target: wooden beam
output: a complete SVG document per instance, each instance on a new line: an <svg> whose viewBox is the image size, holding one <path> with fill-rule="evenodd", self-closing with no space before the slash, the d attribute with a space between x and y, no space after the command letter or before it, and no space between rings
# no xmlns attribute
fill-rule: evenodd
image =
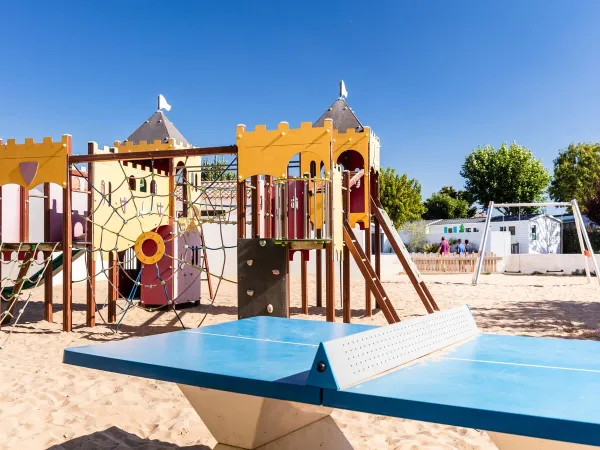
<svg viewBox="0 0 600 450"><path fill-rule="evenodd" d="M272 238L272 228L273 220L272 216L273 212L272 207L272 201L273 177L268 175L267 174L264 178L264 237L268 238Z"/></svg>
<svg viewBox="0 0 600 450"><path fill-rule="evenodd" d="M404 254L401 247L402 243L397 242L393 232L386 222L380 210L381 206L371 199L371 208L375 215L375 216L383 228L385 234L388 238L388 240L411 282L414 288L426 309L428 313L432 313L439 308L428 290L424 291L422 288L423 282L414 271L409 260L410 256Z"/></svg>
<svg viewBox="0 0 600 450"><path fill-rule="evenodd" d="M237 230L238 238L245 239L246 237L246 184L244 180L238 182L237 189Z"/></svg>
<svg viewBox="0 0 600 450"><path fill-rule="evenodd" d="M326 321L335 322L335 263L334 258L335 254L334 247L334 229L333 222L334 218L333 211L333 189L329 189L328 208L328 222L324 225L329 227L330 242L326 244L325 262L326 270L325 294L326 302Z"/></svg>
<svg viewBox="0 0 600 450"><path fill-rule="evenodd" d="M358 243L356 238L348 222L344 220L344 241L353 257L363 276L367 285L375 297L378 306L381 310L389 323L395 323L400 321L399 317L394 307L386 293L384 288L379 279L376 275L372 266L365 256L366 256Z"/></svg>
<svg viewBox="0 0 600 450"><path fill-rule="evenodd" d="M19 187L20 209L20 241L25 242L29 241L29 189L21 186Z"/></svg>
<svg viewBox="0 0 600 450"><path fill-rule="evenodd" d="M2 251L29 251L33 250L46 251L63 251L63 246L61 241L60 243L54 242L32 243L12 243L2 243ZM85 248L88 243L83 242L71 243L71 248Z"/></svg>
<svg viewBox="0 0 600 450"><path fill-rule="evenodd" d="M66 183L63 190L63 219L62 224L63 228L62 237L63 259L63 331L72 332L72 255L70 245L73 239L72 218L72 208L71 199L72 187L71 164L67 164ZM72 143L71 136L67 136L67 155L71 155L72 151Z"/></svg>
<svg viewBox="0 0 600 450"><path fill-rule="evenodd" d="M251 238L260 238L260 218L261 214L260 199L260 184L259 177L255 175L251 177L251 222L252 220L251 228Z"/></svg>
<svg viewBox="0 0 600 450"><path fill-rule="evenodd" d="M350 283L350 255L348 245L344 245L343 251L342 272L342 299L343 319L344 323L351 323L351 306ZM343 221L349 221L350 211L350 172L344 170L343 174L342 185L343 207Z"/></svg>
<svg viewBox="0 0 600 450"><path fill-rule="evenodd" d="M50 251L43 251L46 267L44 275L44 321L53 322L53 268L52 263L53 253ZM51 212L52 208L51 201L51 190L50 183L44 183L44 197L43 201L44 209L44 241L48 243L51 239Z"/></svg>
<svg viewBox="0 0 600 450"><path fill-rule="evenodd" d="M73 155L69 157L69 164L92 162L111 161L127 161L153 159L162 159L198 156L223 155L230 154L237 154L238 149L236 145L222 146L199 148L194 148L170 150L162 150L135 152L119 153L107 153L87 155Z"/></svg>
<svg viewBox="0 0 600 450"><path fill-rule="evenodd" d="M308 262L304 251L300 251L301 263L301 294L302 310L302 314L308 314L308 268L307 266Z"/></svg>
<svg viewBox="0 0 600 450"><path fill-rule="evenodd" d="M371 263L371 235L370 218L369 223L365 229L364 238L365 245L364 246L364 250L369 263ZM365 288L365 317L372 317L372 303L371 292L367 285Z"/></svg>
<svg viewBox="0 0 600 450"><path fill-rule="evenodd" d="M86 239L89 243L86 253L87 270L86 297L86 326L91 327L95 326L96 300L95 302L96 290L96 256L94 244L94 192L93 185L95 187L94 164L89 161L87 171L88 180L87 213L89 219L86 224ZM93 154L94 148L94 143L88 143L88 154Z"/></svg>
<svg viewBox="0 0 600 450"><path fill-rule="evenodd" d="M116 322L116 304L118 297L118 272L119 262L117 253L113 251L109 251L109 257L108 292L108 317L107 322L112 323Z"/></svg>
<svg viewBox="0 0 600 450"><path fill-rule="evenodd" d="M322 250L317 248L316 253L316 307L322 307L322 280L323 276L322 269ZM317 239L320 239L322 235L322 230L316 230L316 235Z"/></svg>

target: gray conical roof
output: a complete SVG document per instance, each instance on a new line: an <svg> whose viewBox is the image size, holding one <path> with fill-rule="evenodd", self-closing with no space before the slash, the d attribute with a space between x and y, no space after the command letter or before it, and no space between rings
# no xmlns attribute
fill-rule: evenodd
<svg viewBox="0 0 600 450"><path fill-rule="evenodd" d="M364 127L346 102L344 98L340 97L330 107L312 126L323 126L325 119L333 119L333 123L334 129L336 129L340 132L345 132L347 129L352 128L358 132L363 131Z"/></svg>
<svg viewBox="0 0 600 450"><path fill-rule="evenodd" d="M141 141L151 142L158 140L165 142L170 139L174 139L177 147L191 147L190 143L187 140L162 111L157 111L144 123L131 134L126 140L130 141L134 143L138 143Z"/></svg>

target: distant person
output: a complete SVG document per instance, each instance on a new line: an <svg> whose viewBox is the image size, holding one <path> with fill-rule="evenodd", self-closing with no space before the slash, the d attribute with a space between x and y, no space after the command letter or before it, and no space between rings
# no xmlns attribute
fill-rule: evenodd
<svg viewBox="0 0 600 450"><path fill-rule="evenodd" d="M448 242L445 239L445 237L442 237L441 240L437 253L443 255L448 255L450 250L450 246Z"/></svg>
<svg viewBox="0 0 600 450"><path fill-rule="evenodd" d="M465 253L467 254L471 254L474 252L474 248L472 244L470 244L468 239L466 240L465 241Z"/></svg>
<svg viewBox="0 0 600 450"><path fill-rule="evenodd" d="M458 239L455 252L460 256L460 255L464 255L466 252L466 248L465 244L463 244L461 239Z"/></svg>

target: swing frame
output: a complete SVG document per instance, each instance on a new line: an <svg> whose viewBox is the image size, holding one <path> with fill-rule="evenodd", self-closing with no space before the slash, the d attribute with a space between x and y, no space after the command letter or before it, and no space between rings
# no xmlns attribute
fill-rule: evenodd
<svg viewBox="0 0 600 450"><path fill-rule="evenodd" d="M574 199L569 202L554 202L532 203L495 203L491 200L488 205L488 212L484 228L479 254L476 263L476 269L473 275L472 281L472 285L477 285L479 280L485 256L487 240L489 234L493 208L514 207L547 207L551 206L558 207L571 207L573 212L574 220L576 227L578 239L583 260L588 283L591 283L591 275L589 265L587 258L590 257L594 267L596 277L600 285L600 270L591 245L577 201Z"/></svg>

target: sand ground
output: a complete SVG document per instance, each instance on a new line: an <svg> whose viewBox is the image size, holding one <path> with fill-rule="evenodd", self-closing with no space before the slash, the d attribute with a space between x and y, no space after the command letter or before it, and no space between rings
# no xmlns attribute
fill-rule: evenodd
<svg viewBox="0 0 600 450"><path fill-rule="evenodd" d="M179 329L180 325L173 312L148 312L138 308L128 312L118 334L114 334L97 314L98 327L85 328L84 285L74 287L74 332L61 333L60 287L55 290L55 324L42 321L42 291L35 292L18 326L12 328L13 333L0 352L0 449L116 449L129 448L210 450L217 443L174 384L66 366L61 363L63 349L67 347L167 332ZM481 329L487 332L600 340L600 288L597 283L587 284L584 277L483 275L479 286L473 288L467 275L424 276L441 309L469 303ZM495 449L485 432L469 429L336 410L333 416L349 441L358 449ZM206 299L201 306L181 310L180 315L186 326L195 327L204 319L204 325L236 319L236 285L223 284L213 306ZM424 314L424 309L406 277L400 275L384 284L401 318ZM380 313L370 318L364 317L364 284L359 280L352 285L353 321L383 325L386 321ZM309 316L299 316L299 282L293 281L292 315L323 321L324 309L311 306ZM98 302L102 303L106 297L106 284L98 283ZM315 283L310 279L310 305L315 305ZM0 345L4 340L10 327L0 331Z"/></svg>

